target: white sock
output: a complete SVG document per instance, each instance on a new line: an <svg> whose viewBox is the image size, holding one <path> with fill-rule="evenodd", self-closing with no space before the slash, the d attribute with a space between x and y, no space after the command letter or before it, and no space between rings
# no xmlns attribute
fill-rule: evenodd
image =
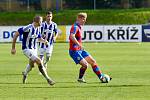
<svg viewBox="0 0 150 100"><path fill-rule="evenodd" d="M24 74L27 75L32 69L30 65L28 63L25 69Z"/></svg>
<svg viewBox="0 0 150 100"><path fill-rule="evenodd" d="M45 65L50 59L50 57L48 56L46 56L46 59L44 63Z"/></svg>

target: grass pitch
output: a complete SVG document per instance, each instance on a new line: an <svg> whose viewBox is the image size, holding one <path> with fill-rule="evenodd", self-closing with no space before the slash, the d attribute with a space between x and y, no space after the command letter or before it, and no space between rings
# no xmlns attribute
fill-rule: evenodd
<svg viewBox="0 0 150 100"><path fill-rule="evenodd" d="M54 49L51 61L48 64L48 73L56 82L55 86L49 86L43 77L39 74L37 66L30 72L28 77L27 84L22 84L22 77L21 73L24 69L28 61L26 57L22 54L21 48L21 44L17 44L17 54L13 56L10 54L11 44L0 44L0 100L149 100L150 96L150 43L140 43L142 44L134 43L84 43L84 46L89 53L94 57L101 68L103 72L109 74L113 78L110 83L106 84L99 83L97 76L93 73L91 68L89 67L86 73L86 78L87 84L81 84L76 81L78 77L78 71L80 67L78 64L77 67L68 54L68 43L55 43Z"/></svg>

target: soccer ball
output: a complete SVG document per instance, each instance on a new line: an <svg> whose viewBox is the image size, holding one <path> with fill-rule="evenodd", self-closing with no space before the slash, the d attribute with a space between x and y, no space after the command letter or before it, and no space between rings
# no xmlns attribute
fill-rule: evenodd
<svg viewBox="0 0 150 100"><path fill-rule="evenodd" d="M103 78L101 79L102 83L107 83L112 79L109 75L105 74L103 74Z"/></svg>

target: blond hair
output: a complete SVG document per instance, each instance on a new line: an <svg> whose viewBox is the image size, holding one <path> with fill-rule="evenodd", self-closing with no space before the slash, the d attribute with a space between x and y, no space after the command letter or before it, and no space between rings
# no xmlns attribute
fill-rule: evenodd
<svg viewBox="0 0 150 100"><path fill-rule="evenodd" d="M83 18L87 18L87 13L81 12L79 13L78 13L77 17L80 18L85 17Z"/></svg>
<svg viewBox="0 0 150 100"><path fill-rule="evenodd" d="M37 23L42 19L43 20L42 16L36 16L33 18L33 22L37 22Z"/></svg>

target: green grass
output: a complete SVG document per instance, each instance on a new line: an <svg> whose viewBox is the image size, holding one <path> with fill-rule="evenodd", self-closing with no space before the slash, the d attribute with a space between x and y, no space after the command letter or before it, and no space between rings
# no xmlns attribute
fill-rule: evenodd
<svg viewBox="0 0 150 100"><path fill-rule="evenodd" d="M48 72L51 77L57 82L54 86L49 86L43 77L39 74L37 66L31 71L28 77L27 84L22 84L22 77L21 73L24 69L28 61L26 57L22 54L21 49L21 44L17 44L17 54L13 56L10 54L11 44L0 44L0 100L148 100L150 97L150 73L149 75L150 69L150 43L140 43L142 44L136 43L84 43L84 46L91 54L97 61L103 72L108 74L112 76L113 78L111 82L107 84L101 84L94 73L93 73L91 68L89 67L86 73L86 78L87 84L81 84L76 81L78 74L79 65L76 66L68 54L68 43L56 43L54 49L53 55L51 60L48 64Z"/></svg>
<svg viewBox="0 0 150 100"><path fill-rule="evenodd" d="M100 25L121 24L144 24L148 22L150 14L150 8L145 8L147 9L140 8L142 9L109 9L91 10L62 10L56 13L56 11L53 12L54 18L53 16L53 21L57 23L59 25L72 25L76 19L76 17L77 13L81 12L85 12L89 15L88 16L86 24L91 25ZM45 11L40 11L38 12L1 12L0 17L0 25L7 25L5 26L12 25L25 25L31 23L34 16L36 15L40 15L44 17L45 17Z"/></svg>

